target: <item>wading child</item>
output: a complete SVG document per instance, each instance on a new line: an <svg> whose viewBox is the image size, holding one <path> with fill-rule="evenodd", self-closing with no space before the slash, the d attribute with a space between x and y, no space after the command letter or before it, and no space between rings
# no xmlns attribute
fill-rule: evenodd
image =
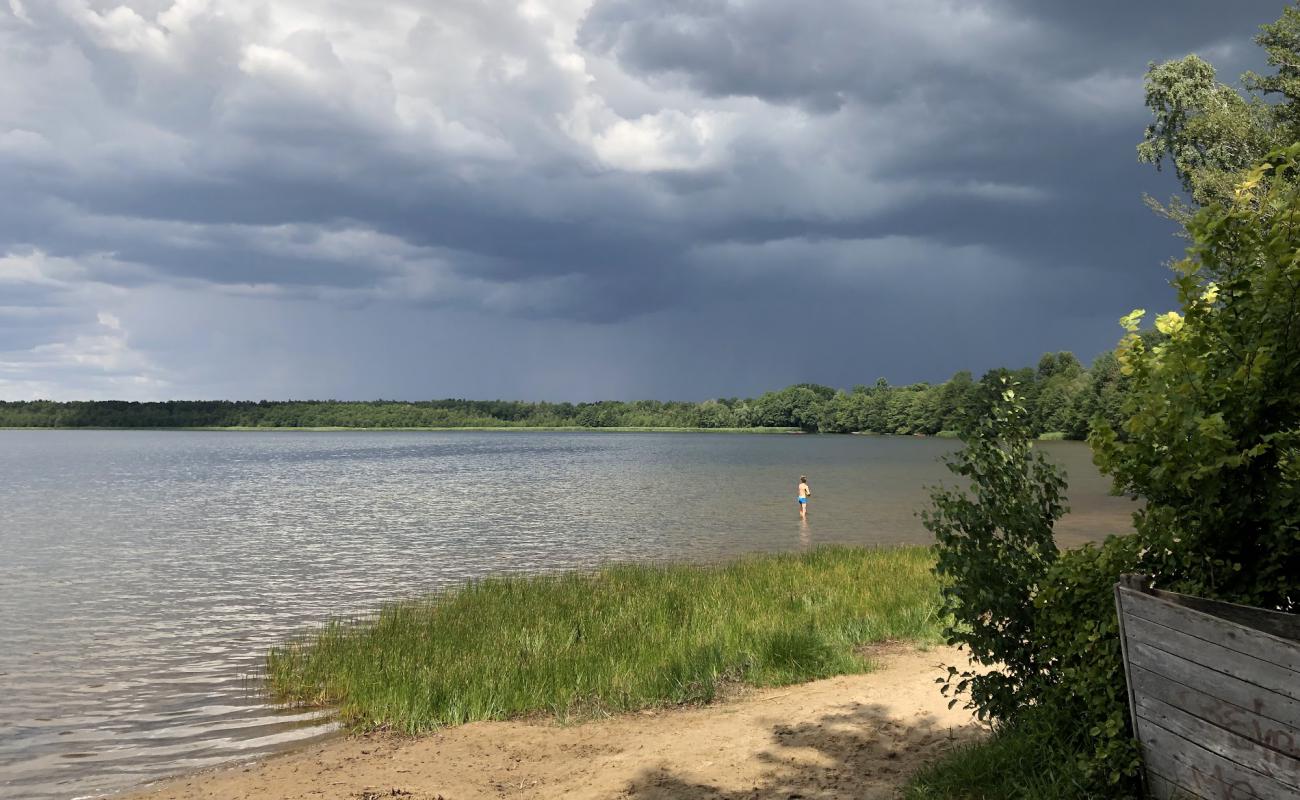
<svg viewBox="0 0 1300 800"><path fill-rule="evenodd" d="M806 516L808 501L812 493L806 476L801 476L799 480L798 491L798 500L800 515L802 519Z"/></svg>

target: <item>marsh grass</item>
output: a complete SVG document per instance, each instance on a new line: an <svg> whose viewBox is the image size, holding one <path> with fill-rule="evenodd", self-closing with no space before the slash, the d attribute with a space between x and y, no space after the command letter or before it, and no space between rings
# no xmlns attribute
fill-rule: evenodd
<svg viewBox="0 0 1300 800"><path fill-rule="evenodd" d="M562 719L666 705L707 702L735 683L767 687L871 669L858 647L891 638L933 643L940 640L939 597L928 548L885 549L823 548L804 553L754 556L719 565L618 565L587 573L489 578L428 598L389 604L370 620L332 622L312 634L272 650L267 656L267 687L275 700L293 705L337 705L344 722L358 729L389 728L411 733L446 725L546 712Z"/></svg>

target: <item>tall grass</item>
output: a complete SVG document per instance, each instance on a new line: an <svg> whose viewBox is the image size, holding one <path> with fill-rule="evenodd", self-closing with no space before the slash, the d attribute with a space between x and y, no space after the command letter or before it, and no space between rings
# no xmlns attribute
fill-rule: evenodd
<svg viewBox="0 0 1300 800"><path fill-rule="evenodd" d="M1092 800L1097 797L1080 770L1083 754L1088 752L1086 737L1080 736L1081 741L1061 742L1055 729L1044 725L1043 721L1030 719L1017 727L999 729L990 737L961 746L942 759L923 768L913 776L903 795L906 800ZM1111 800L1123 800L1132 796L1117 786L1114 793L1105 796ZM1055 710L1045 708L1042 713L1053 714Z"/></svg>
<svg viewBox="0 0 1300 800"><path fill-rule="evenodd" d="M722 565L619 565L590 573L490 578L426 599L389 604L375 618L357 622L334 621L315 633L270 651L266 664L269 690L279 702L338 706L344 722L363 729L386 727L414 733L443 725L545 712L561 717L712 700L729 682L776 685L871 669L857 646L886 639L939 640L939 598L928 548L889 549L825 548L802 554L752 556Z"/></svg>

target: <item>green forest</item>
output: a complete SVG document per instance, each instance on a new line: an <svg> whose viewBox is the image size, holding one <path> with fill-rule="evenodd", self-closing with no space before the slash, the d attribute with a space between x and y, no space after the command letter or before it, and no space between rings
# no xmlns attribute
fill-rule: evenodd
<svg viewBox="0 0 1300 800"><path fill-rule="evenodd" d="M449 399L412 402L390 401L177 401L155 402L95 401L56 402L52 401L0 402L0 427L186 428L229 427L312 428L317 427L382 428L535 427L736 429L795 428L810 432L936 435L954 431L969 408L978 383L969 371L961 371L945 382L893 386L883 379L845 391L814 384L798 384L754 398L724 398L702 402L624 401L565 403ZM1008 378L1017 384L1031 415L1033 432L1053 438L1085 439L1094 417L1117 421L1125 384L1114 353L1104 353L1087 368L1069 351L1045 354L1035 368L990 371L982 380Z"/></svg>

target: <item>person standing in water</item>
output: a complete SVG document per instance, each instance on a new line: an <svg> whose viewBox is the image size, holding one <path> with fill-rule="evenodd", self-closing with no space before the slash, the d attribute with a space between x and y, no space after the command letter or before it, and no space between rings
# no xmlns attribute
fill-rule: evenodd
<svg viewBox="0 0 1300 800"><path fill-rule="evenodd" d="M808 501L812 493L806 476L800 476L798 488L798 497L799 509L801 518L806 518Z"/></svg>

